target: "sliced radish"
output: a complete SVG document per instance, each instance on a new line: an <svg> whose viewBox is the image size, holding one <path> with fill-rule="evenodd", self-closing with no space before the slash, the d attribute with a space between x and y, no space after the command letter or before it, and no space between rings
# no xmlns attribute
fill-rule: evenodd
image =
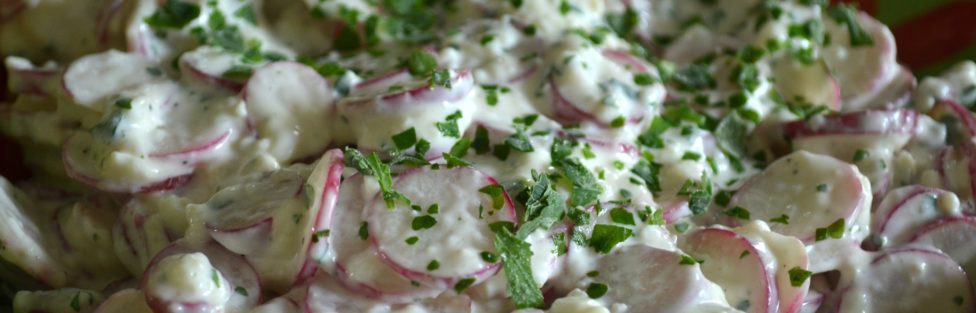
<svg viewBox="0 0 976 313"><path fill-rule="evenodd" d="M826 32L830 34L835 44L825 47L821 52L824 59L832 71L840 86L841 95L844 101L844 111L853 111L865 108L892 79L900 68L896 60L895 43L891 31L883 24L863 12L857 15L857 21L864 31L870 34L874 42L871 46L854 47L850 46L850 37L847 27L837 23L832 19L826 17L824 25Z"/></svg>
<svg viewBox="0 0 976 313"><path fill-rule="evenodd" d="M108 199L99 197L93 195L79 200L70 205L59 208L54 216L56 232L63 241L66 254L72 257L61 257L78 272L83 272L91 276L85 281L76 283L72 286L94 289L102 288L109 283L125 279L129 274L114 252L112 239L112 231L117 215L118 207ZM85 256L78 256L83 252Z"/></svg>
<svg viewBox="0 0 976 313"><path fill-rule="evenodd" d="M15 94L26 94L45 97L57 95L58 87L58 75L60 71L58 68L49 64L39 67L34 65L27 59L14 56L9 56L5 58L6 72L8 76L7 86L2 86Z"/></svg>
<svg viewBox="0 0 976 313"><path fill-rule="evenodd" d="M682 257L681 253L640 245L632 245L619 248L597 261L596 270L598 274L593 280L609 287L608 291L601 299L606 302L626 304L629 311L640 312L678 312L693 305L709 294L708 290L710 284L697 264L681 264Z"/></svg>
<svg viewBox="0 0 976 313"><path fill-rule="evenodd" d="M344 287L334 278L329 275L320 272L310 280L305 290L303 308L303 312L308 313L333 312L366 312L368 308L376 306L375 301L361 296L351 292Z"/></svg>
<svg viewBox="0 0 976 313"><path fill-rule="evenodd" d="M801 306L797 312L800 313L816 313L823 303L824 303L825 297L823 294L813 290L810 290L806 297L803 300Z"/></svg>
<svg viewBox="0 0 976 313"><path fill-rule="evenodd" d="M367 185L362 175L357 175L343 181L339 191L338 201L333 218L334 227L328 237L334 255L335 267L335 276L345 287L361 296L391 303L405 303L414 299L434 297L446 288L436 288L426 285L411 284L411 281L381 261L370 241L362 236L360 231L366 221L363 215L367 204L373 195L367 191L376 187Z"/></svg>
<svg viewBox="0 0 976 313"><path fill-rule="evenodd" d="M276 211L291 200L302 198L306 177L304 172L284 170L270 173L258 179L242 184L225 188L214 194L200 210L202 218L214 239L232 252L245 255L259 252L269 244Z"/></svg>
<svg viewBox="0 0 976 313"><path fill-rule="evenodd" d="M182 54L179 60L179 65L181 72L188 74L188 77L206 86L210 86L237 92L244 88L244 81L247 77L228 77L224 75L238 63L239 55L232 54L211 46L204 46Z"/></svg>
<svg viewBox="0 0 976 313"><path fill-rule="evenodd" d="M107 4L100 10L96 19L95 32L100 46L104 48L109 48L112 44L113 37L121 33L122 24L125 17L125 2L121 0L113 0Z"/></svg>
<svg viewBox="0 0 976 313"><path fill-rule="evenodd" d="M951 217L934 221L922 227L914 236L911 242L915 244L937 248L946 254L962 266L971 277L976 274L976 247L972 244L976 238L976 218L972 217Z"/></svg>
<svg viewBox="0 0 976 313"><path fill-rule="evenodd" d="M976 184L973 180L976 175L976 162L973 161L976 154L976 145L970 144L965 144L961 146L947 146L940 151L937 156L934 163L935 169L938 173L943 187L955 193L965 202L971 202L976 191ZM966 205L971 209L971 204Z"/></svg>
<svg viewBox="0 0 976 313"><path fill-rule="evenodd" d="M258 137L271 140L270 151L274 156L283 161L298 159L322 152L331 142L331 130L333 114L333 92L329 83L313 69L300 63L290 62L276 62L256 69L248 81L243 93L249 117L256 125Z"/></svg>
<svg viewBox="0 0 976 313"><path fill-rule="evenodd" d="M810 288L810 284L805 281L799 285L795 285L792 278L794 270L798 268L805 270L810 269L808 253L802 241L794 237L781 235L770 230L767 224L758 221L754 221L735 229L736 233L747 238L760 252L767 252L766 256L771 256L775 263L766 266L775 279L775 286L779 300L779 307L777 312L784 313L794 313L799 310Z"/></svg>
<svg viewBox="0 0 976 313"><path fill-rule="evenodd" d="M301 313L302 309L297 302L289 298L282 297L278 297L267 302L247 312L250 313Z"/></svg>
<svg viewBox="0 0 976 313"><path fill-rule="evenodd" d="M158 194L136 196L123 206L116 220L112 235L115 254L130 273L135 276L141 275L154 256L172 242L182 238L187 228L188 223L185 211L188 200L172 195Z"/></svg>
<svg viewBox="0 0 976 313"><path fill-rule="evenodd" d="M853 312L858 311L883 312L973 312L976 308L976 298L966 274L957 263L941 252L918 248L905 248L887 252L874 259L869 267L863 270L850 286L846 287L837 306L840 312Z"/></svg>
<svg viewBox="0 0 976 313"><path fill-rule="evenodd" d="M47 234L53 231L46 220L47 216L40 216L40 212L29 197L4 178L0 178L0 236L0 263L13 265L35 279L46 285L57 287L65 286L68 282L68 271L59 259L60 256L54 253L57 249L50 250L44 239Z"/></svg>
<svg viewBox="0 0 976 313"><path fill-rule="evenodd" d="M205 204L193 206L210 231L212 237L231 251L244 255L256 268L267 288L280 291L286 290L291 285L312 275L328 247L325 240L318 238L330 227L343 167L342 151L330 149L316 165L311 174L301 165L254 177L241 184L225 188L218 192Z"/></svg>
<svg viewBox="0 0 976 313"><path fill-rule="evenodd" d="M701 270L707 279L723 287L726 299L730 305L746 312L777 312L779 302L774 277L775 264L771 255L767 252L757 248L750 240L731 230L716 228L706 228L694 232L686 236L678 245L684 251L694 258L705 261L701 265Z"/></svg>
<svg viewBox="0 0 976 313"><path fill-rule="evenodd" d="M140 283L150 307L155 312L209 312L220 308L230 311L242 311L256 306L261 299L260 279L252 266L242 257L213 242L206 243L201 246L195 246L180 240L159 252L150 263L143 275Z"/></svg>
<svg viewBox="0 0 976 313"><path fill-rule="evenodd" d="M107 104L103 103L99 104L99 100L117 94L126 89L146 83L155 78L146 70L153 65L136 54L126 53L115 50L110 50L102 53L89 55L78 59L69 66L64 73L63 84L66 94L78 104L100 111L106 111Z"/></svg>
<svg viewBox="0 0 976 313"><path fill-rule="evenodd" d="M412 280L441 287L450 287L462 279L473 278L476 284L495 274L500 267L498 263L488 263L479 255L485 251L494 253L494 234L488 224L502 221L515 222L514 206L504 189L492 178L478 171L466 167L434 170L428 167L400 174L392 187L422 210L415 210L398 202L392 210L388 208L379 194L367 205L366 218L370 235L380 259L402 275ZM485 188L491 188L500 193L493 198ZM418 240L412 244L407 243L405 239L416 236Z"/></svg>
<svg viewBox="0 0 976 313"><path fill-rule="evenodd" d="M111 112L87 131L77 131L66 140L63 146L62 157L68 175L82 182L103 190L117 192L142 192L172 189L187 183L197 164L216 159L221 156L219 152L227 148L243 127L243 119L240 115L240 101L235 97L199 97L171 82L161 82L144 85L124 93L116 99Z"/></svg>
<svg viewBox="0 0 976 313"><path fill-rule="evenodd" d="M450 148L471 123L475 110L475 101L468 100L474 88L474 81L471 73L466 70L451 73L450 87L432 85L426 78L412 77L406 72L396 72L363 82L353 89L348 97L338 101L337 108L339 118L335 127L337 140L341 142L355 143L360 149L373 150L382 150L393 146L392 136L412 128L415 128L416 138L422 138L430 142L430 148L426 157L437 157ZM447 129L457 126L459 136L455 137L451 132L442 132L438 127L440 122Z"/></svg>
<svg viewBox="0 0 976 313"><path fill-rule="evenodd" d="M939 102L929 111L928 115L932 116L935 120L947 125L947 141L951 144L955 145L966 144L972 144L972 139L976 134L976 119L970 111L956 102L949 100L944 100Z"/></svg>
<svg viewBox="0 0 976 313"><path fill-rule="evenodd" d="M564 258L556 254L557 249L554 234L562 234L566 240L565 244L569 246L569 232L564 225L557 225L548 231L538 230L529 235L525 240L530 246L532 253L530 261L533 278L537 286L541 286L545 289L555 289L553 285L547 284L550 280L558 275L565 276L566 274L562 269L564 263ZM476 300L490 300L505 299L508 295L508 279L504 270L500 270L498 274L490 278L483 283L468 289L464 292Z"/></svg>
<svg viewBox="0 0 976 313"><path fill-rule="evenodd" d="M913 73L907 67L900 66L892 81L879 93L873 101L872 107L879 107L890 108L905 107L911 99L914 92L918 85L918 81Z"/></svg>
<svg viewBox="0 0 976 313"><path fill-rule="evenodd" d="M817 117L808 121L801 120L787 123L783 125L784 134L790 138L801 138L826 135L855 134L861 135L866 134L897 134L914 135L918 121L917 111L907 109L889 109L887 110L870 110Z"/></svg>
<svg viewBox="0 0 976 313"><path fill-rule="evenodd" d="M940 210L938 202L940 197L948 196L948 191L916 185L912 185L890 191L881 202L873 214L871 228L872 232L884 246L897 246L905 242L923 225L938 218L947 213Z"/></svg>
<svg viewBox="0 0 976 313"><path fill-rule="evenodd" d="M92 313L149 313L153 312L148 306L143 292L136 289L124 289L111 295L96 308Z"/></svg>
<svg viewBox="0 0 976 313"><path fill-rule="evenodd" d="M574 58L567 58L564 66L549 79L549 89L551 100L551 115L555 120L569 124L581 122L589 122L605 128L610 126L617 120L623 119L625 123L636 124L641 122L653 112L649 103L660 103L664 98L665 91L663 85L657 83L646 85L637 85L632 77L617 77L623 73L628 76L640 73L648 74L650 66L624 52L615 50L601 50L593 48L573 52ZM570 55L568 50L563 53Z"/></svg>
<svg viewBox="0 0 976 313"><path fill-rule="evenodd" d="M870 213L869 209L872 197L867 180L854 166L831 157L799 151L783 157L769 165L763 172L749 179L733 198L729 207L741 207L751 212L751 218L766 221L778 218L784 215L788 216L789 224L771 223L771 229L782 234L796 237L808 243L814 241L817 228L824 228L842 219L845 227L844 236L858 240L867 235L867 225ZM739 224L739 220L730 218L729 223L733 225Z"/></svg>
<svg viewBox="0 0 976 313"><path fill-rule="evenodd" d="M18 291L13 299L13 312L89 312L106 299L102 294L96 291L74 288L63 288L59 289L38 291L28 291L26 290Z"/></svg>
<svg viewBox="0 0 976 313"><path fill-rule="evenodd" d="M833 78L825 65L821 63L805 64L795 60L792 56L784 56L772 65L774 77L786 77L790 79L779 79L775 81L775 88L786 101L799 104L822 105L833 111L841 110L841 90L837 81Z"/></svg>
<svg viewBox="0 0 976 313"><path fill-rule="evenodd" d="M343 171L345 167L344 153L336 148L324 153L318 161L309 176L305 186L307 193L314 196L309 205L309 215L312 219L312 232L306 252L307 256L296 280L301 281L312 276L321 263L325 262L329 251L329 241L323 238L323 234L330 232L333 225L333 220L338 203Z"/></svg>

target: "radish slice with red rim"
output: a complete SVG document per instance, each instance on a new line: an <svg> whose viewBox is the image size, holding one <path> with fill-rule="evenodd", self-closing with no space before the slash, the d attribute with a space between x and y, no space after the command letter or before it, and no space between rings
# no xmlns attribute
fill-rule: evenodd
<svg viewBox="0 0 976 313"><path fill-rule="evenodd" d="M335 126L337 141L355 143L359 149L372 150L382 150L394 146L392 136L413 128L417 138L428 141L430 146L426 156L430 158L439 156L453 145L467 129L471 122L475 111L475 101L471 101L469 96L474 88L474 81L471 73L465 70L455 72L451 71L450 87L433 85L426 78L414 77L405 72L396 72L362 83L347 97L338 102L337 109L339 116Z"/></svg>
<svg viewBox="0 0 976 313"><path fill-rule="evenodd" d="M407 303L414 299L433 297L446 289L415 284L381 261L368 237L364 213L372 195L366 192L372 188L367 186L362 175L357 175L344 180L339 190L338 201L333 218L333 227L327 239L330 243L335 262L334 267L335 278L345 287L362 296L390 303Z"/></svg>
<svg viewBox="0 0 976 313"><path fill-rule="evenodd" d="M492 178L471 168L435 169L424 167L400 174L393 184L393 188L412 202L413 207L397 202L392 209L387 208L385 201L378 195L367 205L366 216L370 237L381 260L409 279L434 286L450 287L464 279L474 279L472 286L495 274L500 267L498 263L489 263L479 255L485 251L494 253L494 234L489 225L496 222L515 222L514 206L504 189ZM416 242L408 243L406 238L417 237ZM416 255L425 255L430 257L419 259Z"/></svg>
<svg viewBox="0 0 976 313"><path fill-rule="evenodd" d="M375 306L375 301L351 292L344 287L336 279L329 275L320 272L312 278L304 288L303 312L308 313L333 312L364 312L369 308Z"/></svg>
<svg viewBox="0 0 976 313"><path fill-rule="evenodd" d="M771 222L770 229L782 234L796 237L807 243L814 242L817 229L826 229L830 225L843 221L843 236L859 240L866 236L870 205L872 197L867 180L854 166L831 157L798 151L779 159L768 166L764 171L748 180L733 198L729 206L733 208L737 206L749 211L752 219L770 221L787 215L789 224ZM732 225L741 224L738 219L728 217L727 222Z"/></svg>
<svg viewBox="0 0 976 313"><path fill-rule="evenodd" d="M790 77L790 79L780 79L775 81L775 88L786 101L797 101L815 106L825 106L832 111L838 111L841 107L841 90L837 80L832 77L826 65L822 63L804 64L798 61L792 56L784 56L772 64L773 77Z"/></svg>
<svg viewBox="0 0 976 313"><path fill-rule="evenodd" d="M57 95L59 79L58 76L60 69L49 64L39 67L32 64L30 60L14 56L9 56L4 59L4 63L8 77L7 84L4 88L9 88L9 91L15 94L26 94L44 97L48 97Z"/></svg>
<svg viewBox="0 0 976 313"><path fill-rule="evenodd" d="M58 258L57 254L51 253L58 249L48 250L48 245L43 239L45 233L52 231L46 216L40 216L41 212L30 198L4 178L0 176L0 248L0 268L7 272L8 266L16 269L9 272L22 272L31 277L20 277L16 280L26 282L35 286L40 283L54 287L60 287L68 283L67 271ZM15 280L13 277L3 276L4 280ZM39 282L31 281L35 279Z"/></svg>
<svg viewBox="0 0 976 313"><path fill-rule="evenodd" d="M941 252L915 247L909 247L886 252L875 258L867 268L848 286L843 289L841 298L836 308L841 312L849 312L866 310L876 312L973 312L976 308L973 288L964 272L957 263Z"/></svg>
<svg viewBox="0 0 976 313"><path fill-rule="evenodd" d="M209 86L234 92L240 91L244 86L245 81L249 75L246 73L237 73L229 72L237 66L241 66L236 63L240 56L228 53L215 47L203 46L193 50L183 53L180 57L179 62L180 72L188 74L182 77L187 78L194 82Z"/></svg>
<svg viewBox="0 0 976 313"><path fill-rule="evenodd" d="M894 37L887 27L865 13L857 13L856 22L873 38L873 44L864 46L853 46L850 41L850 34L846 26L838 23L833 18L825 18L824 28L826 32L830 34L835 44L826 47L821 51L824 59L833 72L840 85L845 111L851 111L865 108L874 99L895 76L900 68L896 60L895 44Z"/></svg>
<svg viewBox="0 0 976 313"><path fill-rule="evenodd" d="M95 309L92 313L148 313L153 312L148 306L143 292L136 289L124 289L111 295L97 307Z"/></svg>
<svg viewBox="0 0 976 313"><path fill-rule="evenodd" d="M972 244L976 238L976 217L970 217L950 217L931 222L922 227L912 238L911 243L914 244L933 247L939 249L961 265L966 272L971 275L976 275L976 247Z"/></svg>
<svg viewBox="0 0 976 313"><path fill-rule="evenodd" d="M186 230L188 222L184 211L189 201L177 196L161 194L150 194L135 197L123 206L115 223L112 236L115 254L130 273L137 276L144 272L145 268L156 254L172 242L182 238Z"/></svg>
<svg viewBox="0 0 976 313"><path fill-rule="evenodd" d="M271 145L268 150L277 158L284 161L298 159L319 153L325 150L332 140L331 136L334 110L333 101L333 91L331 85L313 69L301 63L289 62L276 62L257 68L247 82L243 95L249 118L256 127L258 138L269 138Z"/></svg>
<svg viewBox="0 0 976 313"><path fill-rule="evenodd" d="M626 304L629 310L636 312L678 312L709 296L710 283L703 275L697 263L693 264L682 264L683 257L681 253L640 245L632 245L619 248L597 261L596 271L598 275L592 278L596 282L609 286L609 290L601 299L608 302ZM647 286L657 286L652 289Z"/></svg>
<svg viewBox="0 0 976 313"><path fill-rule="evenodd" d="M578 57L566 59L565 64L560 57L562 68L548 79L551 102L551 117L563 123L590 122L603 128L620 127L626 124L639 124L652 114L653 107L648 103L662 103L665 92L663 85L654 82L656 74L648 72L652 67L623 51L587 48L582 50L570 51L562 51L566 55L574 55ZM633 77L616 78L621 73L647 75L648 82L638 85Z"/></svg>
<svg viewBox="0 0 976 313"><path fill-rule="evenodd" d="M938 218L947 213L942 211L938 202L940 197L953 196L948 191L915 185L894 189L886 195L872 215L872 222L871 229L876 241L883 246L897 246L908 241L912 235L923 225Z"/></svg>
<svg viewBox="0 0 976 313"><path fill-rule="evenodd" d="M774 276L775 264L771 255L746 238L731 230L716 228L705 228L689 234L679 242L679 246L689 255L699 260L705 261L701 265L701 270L707 279L723 287L726 299L731 306L747 312L776 312L780 305Z"/></svg>
<svg viewBox="0 0 976 313"><path fill-rule="evenodd" d="M141 280L141 288L145 293L147 302L154 312L210 312L216 310L242 311L255 306L261 301L260 279L252 266L241 256L235 254L212 242L205 243L200 246L196 246L184 241L178 241L159 252L147 268Z"/></svg>
<svg viewBox="0 0 976 313"><path fill-rule="evenodd" d="M153 65L136 54L126 53L114 50L110 50L105 52L81 57L68 66L64 74L63 81L65 92L77 104L91 108L97 111L106 111L108 104L99 100L119 93L127 89L146 83L155 79L147 70Z"/></svg>
<svg viewBox="0 0 976 313"><path fill-rule="evenodd" d="M917 112L909 109L891 109L889 110L871 110L822 116L818 116L811 120L801 120L787 123L783 125L784 134L790 138L800 138L825 135L854 134L903 134L912 135L916 132L917 118Z"/></svg>
<svg viewBox="0 0 976 313"><path fill-rule="evenodd" d="M976 119L969 110L955 102L950 100L944 100L935 104L928 114L941 123L946 125L947 129L947 143L954 145L972 145L971 138L976 136Z"/></svg>

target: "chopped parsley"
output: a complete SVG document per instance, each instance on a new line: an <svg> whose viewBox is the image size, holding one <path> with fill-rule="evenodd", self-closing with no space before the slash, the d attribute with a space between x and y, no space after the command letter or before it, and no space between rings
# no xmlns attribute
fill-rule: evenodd
<svg viewBox="0 0 976 313"><path fill-rule="evenodd" d="M457 121L463 116L460 110L459 110L447 116L443 122L436 122L436 126L440 133L446 137L460 138L460 131L458 127Z"/></svg>
<svg viewBox="0 0 976 313"><path fill-rule="evenodd" d="M440 265L439 261L435 260L431 260L426 267L427 270L429 271L433 271L439 269Z"/></svg>
<svg viewBox="0 0 976 313"><path fill-rule="evenodd" d="M459 280L454 286L454 288L455 292L459 293L459 294L463 292L468 288L475 282L475 278L466 278Z"/></svg>
<svg viewBox="0 0 976 313"><path fill-rule="evenodd" d="M789 225L789 216L785 214L780 215L782 216L776 218L770 219L770 222L775 223L783 224L785 225Z"/></svg>
<svg viewBox="0 0 976 313"><path fill-rule="evenodd" d="M744 220L749 220L751 215L749 211L746 209L739 206L736 206L732 208L724 211L723 213L724 215Z"/></svg>
<svg viewBox="0 0 976 313"><path fill-rule="evenodd" d="M396 148L400 150L404 150L408 149L416 144L417 140L416 131L414 127L413 127L392 136L392 139Z"/></svg>
<svg viewBox="0 0 976 313"><path fill-rule="evenodd" d="M795 266L788 271L789 279L790 277L791 286L796 287L802 286L805 282L813 273L797 266Z"/></svg>
<svg viewBox="0 0 976 313"><path fill-rule="evenodd" d="M610 252L615 246L629 238L633 235L633 231L627 228L605 224L596 224L593 229L593 232L589 240L589 246L599 253L606 254Z"/></svg>
<svg viewBox="0 0 976 313"><path fill-rule="evenodd" d="M506 278L509 296L518 309L527 308L540 307L545 303L540 288L536 283L532 275L531 259L532 253L530 245L512 234L507 229L501 228L496 234L494 242L495 248L499 255Z"/></svg>
<svg viewBox="0 0 976 313"><path fill-rule="evenodd" d="M358 235L361 240L367 240L369 236L368 223L364 221L363 223L362 221L358 230Z"/></svg>
<svg viewBox="0 0 976 313"><path fill-rule="evenodd" d="M421 216L414 217L411 223L411 229L415 231L427 229L431 228L437 224L436 220L433 216L427 215L423 215Z"/></svg>
<svg viewBox="0 0 976 313"><path fill-rule="evenodd" d="M246 297L249 295L248 291L243 287L237 286L239 287L235 287L235 292L240 295Z"/></svg>
<svg viewBox="0 0 976 313"><path fill-rule="evenodd" d="M857 47L862 46L871 46L875 43L873 37L861 27L857 20L857 10L853 7L849 5L835 5L837 6L832 6L827 9L827 15L831 17L834 21L847 27L851 46Z"/></svg>
<svg viewBox="0 0 976 313"><path fill-rule="evenodd" d="M163 5L155 12L151 15L145 18L144 22L148 25L154 28L168 28L181 29L195 19L200 15L200 6L189 2L178 0L171 1L165 1Z"/></svg>
<svg viewBox="0 0 976 313"><path fill-rule="evenodd" d="M815 240L818 241L825 240L829 238L838 239L842 238L844 234L845 228L845 220L842 218L836 221L825 228L817 228L815 231Z"/></svg>
<svg viewBox="0 0 976 313"><path fill-rule="evenodd" d="M622 207L611 209L609 213L611 221L617 224L628 225L635 225L634 214Z"/></svg>
<svg viewBox="0 0 976 313"><path fill-rule="evenodd" d="M516 237L519 239L527 238L531 233L539 229L548 229L557 222L561 220L566 212L565 198L559 193L551 183L547 175L537 173L533 172L532 175L535 182L525 191L527 198L524 204L525 209L524 218L524 222L516 233Z"/></svg>
<svg viewBox="0 0 976 313"><path fill-rule="evenodd" d="M355 168L361 173L368 176L373 176L379 184L382 195L387 207L391 209L395 207L395 201L401 201L409 204L409 200L401 194L393 190L392 185L392 178L389 166L381 161L377 153L373 152L367 157L357 150L350 148L345 148L345 162L347 166Z"/></svg>
<svg viewBox="0 0 976 313"><path fill-rule="evenodd" d="M593 282L595 283L590 283L586 289L586 294L592 299L597 299L605 295L608 291L608 286L604 284Z"/></svg>

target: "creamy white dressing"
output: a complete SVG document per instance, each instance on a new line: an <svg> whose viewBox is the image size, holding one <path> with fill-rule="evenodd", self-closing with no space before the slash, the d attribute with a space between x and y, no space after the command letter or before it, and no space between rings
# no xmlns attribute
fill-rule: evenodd
<svg viewBox="0 0 976 313"><path fill-rule="evenodd" d="M423 313L854 312L972 311L976 297L964 271L974 269L976 254L967 243L976 237L973 185L976 121L969 111L976 101L976 65L968 61L920 82L898 63L891 30L857 10L799 2L734 1L462 0L425 7L398 0L178 1L8 1L16 10L1 21L0 45L13 97L0 106L0 131L21 143L35 176L17 185L0 177L0 290L23 290L12 296L14 312L377 312ZM510 224L517 248L503 241ZM524 303L538 294L542 303Z"/></svg>

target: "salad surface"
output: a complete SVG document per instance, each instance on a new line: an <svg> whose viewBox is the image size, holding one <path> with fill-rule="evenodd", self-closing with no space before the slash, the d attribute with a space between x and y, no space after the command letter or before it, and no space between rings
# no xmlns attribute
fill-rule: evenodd
<svg viewBox="0 0 976 313"><path fill-rule="evenodd" d="M920 79L898 63L894 38L886 26L853 7L820 0L160 0L0 0L0 49L8 77L9 97L0 101L0 132L18 142L32 175L28 180L0 180L0 305L15 312L269 312L508 312L531 313L757 312L769 313L900 312L976 312L972 275L976 273L976 117L976 63L964 61L940 76Z"/></svg>

